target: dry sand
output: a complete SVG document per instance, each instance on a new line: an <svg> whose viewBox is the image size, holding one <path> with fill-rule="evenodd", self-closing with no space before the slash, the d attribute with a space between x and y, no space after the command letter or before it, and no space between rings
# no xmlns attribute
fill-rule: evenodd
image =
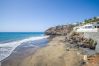
<svg viewBox="0 0 99 66"><path fill-rule="evenodd" d="M66 42L64 42L65 38L64 36L59 36L54 38L48 43L48 45L47 46L42 48L38 50L33 54L29 56L28 56L22 60L21 60L19 65L18 62L19 61L14 62L13 64L13 61L11 65L10 63L10 66L82 66L81 63L82 59L82 55L77 52L79 51L73 48L70 48L66 47ZM2 66L9 66L9 63L7 65L6 63ZM13 59L16 60L18 59Z"/></svg>
<svg viewBox="0 0 99 66"><path fill-rule="evenodd" d="M78 53L77 55L77 51L75 49L71 49L68 51L66 51L66 49L65 45L63 41L65 38L66 37L61 36L60 37L56 37L52 39L53 40L49 42L47 47L45 47L37 51L34 55L30 56L25 59L24 60L21 65L22 66L82 66L80 65L81 59L81 57Z"/></svg>

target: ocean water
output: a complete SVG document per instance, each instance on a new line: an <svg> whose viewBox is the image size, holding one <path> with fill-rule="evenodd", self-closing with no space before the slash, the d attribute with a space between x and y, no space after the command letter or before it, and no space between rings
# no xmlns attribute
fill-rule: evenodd
<svg viewBox="0 0 99 66"><path fill-rule="evenodd" d="M23 44L28 44L25 46L33 46L33 42L37 41L38 40L46 39L48 36L44 36L44 33L42 32L0 32L0 61L1 61L9 56L15 49L17 47Z"/></svg>
<svg viewBox="0 0 99 66"><path fill-rule="evenodd" d="M2 44L8 42L19 40L31 37L33 36L34 37L39 36L43 36L45 34L42 32L0 32L0 44Z"/></svg>

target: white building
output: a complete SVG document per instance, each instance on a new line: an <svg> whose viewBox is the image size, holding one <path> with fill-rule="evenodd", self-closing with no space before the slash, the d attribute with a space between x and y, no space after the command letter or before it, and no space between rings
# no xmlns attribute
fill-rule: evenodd
<svg viewBox="0 0 99 66"><path fill-rule="evenodd" d="M89 23L82 26L80 26L74 27L74 31L79 32L99 32L99 22L92 22L94 23Z"/></svg>

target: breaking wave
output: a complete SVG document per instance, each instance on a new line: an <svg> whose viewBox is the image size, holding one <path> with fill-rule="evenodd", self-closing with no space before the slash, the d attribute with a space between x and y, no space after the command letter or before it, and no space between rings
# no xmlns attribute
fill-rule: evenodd
<svg viewBox="0 0 99 66"><path fill-rule="evenodd" d="M33 41L43 39L48 38L48 36L42 36L40 37L33 37L25 39L19 41L15 41L2 44L0 44L0 61L1 61L9 56L17 46L21 45L23 42Z"/></svg>

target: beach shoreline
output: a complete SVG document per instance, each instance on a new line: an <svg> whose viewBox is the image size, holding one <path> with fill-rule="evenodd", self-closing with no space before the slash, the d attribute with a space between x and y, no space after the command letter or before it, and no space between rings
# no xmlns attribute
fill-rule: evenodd
<svg viewBox="0 0 99 66"><path fill-rule="evenodd" d="M19 51L22 52L21 55L15 54L13 55L2 61L2 65L0 66L88 66L88 64L86 64L87 62L91 64L89 61L88 59L87 61L87 55L84 51L83 49L75 47L74 45L69 43L69 42L66 41L66 36L52 36L54 37L49 37L48 39L48 43L44 46L42 47L30 48L25 52ZM23 51L25 51L24 49ZM92 56L93 58L93 55Z"/></svg>
<svg viewBox="0 0 99 66"><path fill-rule="evenodd" d="M34 51L36 52L32 54L25 57L23 58L25 59L21 59L20 63L18 60L20 60L20 57L19 59L17 58L18 59L13 59L13 61L10 61L10 60L4 63L3 61L2 66L79 66L82 62L82 54L80 54L78 50L75 48L70 48L69 44L67 42L67 45L65 41L64 43L65 37L66 36L57 36L53 38L51 38L51 39L45 47L40 48L36 51Z"/></svg>
<svg viewBox="0 0 99 66"><path fill-rule="evenodd" d="M1 61L2 65L3 66L3 64L7 63L6 64L8 63L9 66L9 63L13 63L15 60L15 62L19 62L20 61L21 63L21 60L30 55L35 53L36 51L42 47L46 46L47 42L48 44L48 39L46 38L42 38L44 39L37 40L33 41L35 40L31 41L25 42L17 47L15 49L11 54L12 55L10 55L6 58Z"/></svg>
<svg viewBox="0 0 99 66"><path fill-rule="evenodd" d="M20 40L18 40L6 43L0 44L0 53L1 51L0 57L0 61L1 61L12 54L13 51L19 46L27 42L29 42L29 43L33 41L33 42L39 40L45 39L49 37L47 36L41 36L37 37L33 37L27 38ZM31 44L30 43L30 45L31 45Z"/></svg>
<svg viewBox="0 0 99 66"><path fill-rule="evenodd" d="M83 63L82 59L83 61L82 57L83 58L82 54L80 54L80 51L76 48L70 48L70 46L67 42L63 41L65 40L65 36L57 36L55 37L50 41L46 47L42 48L35 53L35 54L30 56L23 60L22 64L19 66L79 66ZM30 62L27 62L28 61Z"/></svg>

